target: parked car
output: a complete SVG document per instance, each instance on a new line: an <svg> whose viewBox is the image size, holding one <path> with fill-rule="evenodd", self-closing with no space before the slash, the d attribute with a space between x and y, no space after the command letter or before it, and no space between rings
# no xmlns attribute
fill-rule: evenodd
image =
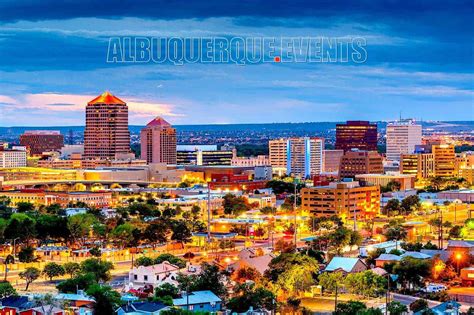
<svg viewBox="0 0 474 315"><path fill-rule="evenodd" d="M428 293L432 293L439 292L447 290L447 288L446 286L442 284L431 283L426 286L426 287L422 289L422 291Z"/></svg>

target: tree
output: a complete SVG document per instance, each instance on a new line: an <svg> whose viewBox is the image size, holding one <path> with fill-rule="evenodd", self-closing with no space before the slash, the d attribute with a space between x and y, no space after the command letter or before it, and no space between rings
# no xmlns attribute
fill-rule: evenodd
<svg viewBox="0 0 474 315"><path fill-rule="evenodd" d="M64 275L65 273L65 269L60 265L54 262L51 262L46 264L43 270L43 274L46 275L52 282L52 278Z"/></svg>
<svg viewBox="0 0 474 315"><path fill-rule="evenodd" d="M414 301L409 305L410 310L415 313L426 309L428 308L428 304L427 300L423 299L418 299Z"/></svg>
<svg viewBox="0 0 474 315"><path fill-rule="evenodd" d="M417 210L421 208L420 199L418 196L419 195L410 195L412 196L407 196L407 197L403 199L400 206L402 210L403 210L405 214L409 214L410 213L414 210Z"/></svg>
<svg viewBox="0 0 474 315"><path fill-rule="evenodd" d="M343 248L351 243L351 241L354 237L358 238L357 235L353 236L354 232L351 230L343 226L337 229L329 234L329 241L330 251L333 251L336 255L340 255L342 252Z"/></svg>
<svg viewBox="0 0 474 315"><path fill-rule="evenodd" d="M250 210L250 206L246 198L242 196L236 196L232 194L228 193L223 198L223 203L224 213L226 214L230 214L236 216L240 215L241 214L246 211Z"/></svg>
<svg viewBox="0 0 474 315"><path fill-rule="evenodd" d="M134 236L133 232L136 228L135 226L130 223L125 223L116 227L112 232L112 236L120 242L122 248L123 248L134 240Z"/></svg>
<svg viewBox="0 0 474 315"><path fill-rule="evenodd" d="M462 238L464 233L463 228L462 226L458 225L454 225L449 231L449 238Z"/></svg>
<svg viewBox="0 0 474 315"><path fill-rule="evenodd" d="M6 228L4 233L6 238L11 239L19 238L19 239L28 243L30 239L36 235L36 221L29 216L23 213L13 213L8 222L8 226Z"/></svg>
<svg viewBox="0 0 474 315"><path fill-rule="evenodd" d="M111 277L110 270L114 269L114 265L110 262L101 260L94 258L90 258L81 262L81 272L86 273L90 273L94 275L96 281L99 282L100 280L104 281L108 281Z"/></svg>
<svg viewBox="0 0 474 315"><path fill-rule="evenodd" d="M93 308L95 314L115 314L115 309L119 306L121 301L120 298L121 298L120 294L108 286L103 286L96 284L94 284L88 288L86 292L89 296L93 297L95 301Z"/></svg>
<svg viewBox="0 0 474 315"><path fill-rule="evenodd" d="M178 257L168 253L163 253L165 254L160 254L159 256L155 258L154 263L155 264L159 264L165 261L177 266L181 269L186 267L186 261Z"/></svg>
<svg viewBox="0 0 474 315"><path fill-rule="evenodd" d="M387 307L390 315L402 315L408 312L408 308L403 304L397 301L393 301L389 303L388 303Z"/></svg>
<svg viewBox="0 0 474 315"><path fill-rule="evenodd" d="M91 214L77 214L72 216L68 217L67 226L69 230L71 235L75 241L80 243L82 246L85 242L85 238L89 235L89 233L92 227L98 220Z"/></svg>
<svg viewBox="0 0 474 315"><path fill-rule="evenodd" d="M79 274L75 276L74 277L61 282L56 286L59 292L66 293L76 293L78 289L82 290L86 290L92 285L97 283L95 279L95 275L91 273L86 273L84 274Z"/></svg>
<svg viewBox="0 0 474 315"><path fill-rule="evenodd" d="M25 280L26 281L26 285L25 290L26 292L28 289L30 284L37 279L38 279L41 274L41 271L38 269L34 267L27 267L26 270L20 273L19 274L20 278Z"/></svg>
<svg viewBox="0 0 474 315"><path fill-rule="evenodd" d="M169 229L169 228L165 221L163 220L154 220L156 221L151 222L145 229L143 233L143 237L151 243L153 244L158 243L166 243L167 239L166 235Z"/></svg>
<svg viewBox="0 0 474 315"><path fill-rule="evenodd" d="M393 273L398 275L398 280L404 288L409 288L414 286L418 287L423 285L423 278L428 277L431 273L431 261L427 260L418 259L410 257L403 257L393 268Z"/></svg>
<svg viewBox="0 0 474 315"><path fill-rule="evenodd" d="M17 210L20 213L26 212L30 212L34 210L34 205L32 203L28 202L19 202L16 204Z"/></svg>
<svg viewBox="0 0 474 315"><path fill-rule="evenodd" d="M149 266L154 265L154 260L152 258L144 256L137 258L134 263L134 265L138 267L139 266Z"/></svg>
<svg viewBox="0 0 474 315"><path fill-rule="evenodd" d="M68 262L63 265L63 266L65 273L65 274L69 274L71 278L79 272L81 268L79 264L80 263L72 262Z"/></svg>
<svg viewBox="0 0 474 315"><path fill-rule="evenodd" d="M4 260L4 265L5 270L4 277L4 282L8 281L7 280L8 270L9 269L8 266L9 264L13 264L15 261L14 256L12 255L7 255L5 259Z"/></svg>
<svg viewBox="0 0 474 315"><path fill-rule="evenodd" d="M12 296L16 296L17 294L16 290L14 289L10 283L11 282L6 281L2 281L1 283L0 281L0 299L3 299Z"/></svg>
<svg viewBox="0 0 474 315"><path fill-rule="evenodd" d="M387 279L384 277L376 274L370 270L367 270L362 272L356 273L352 273L347 275L344 281L345 287L350 293L367 297L378 297L386 292L387 283Z"/></svg>
<svg viewBox="0 0 474 315"><path fill-rule="evenodd" d="M359 301L349 301L347 302L342 302L337 304L335 312L332 313L335 315L359 315L361 311L363 311L367 309L366 305L363 303Z"/></svg>
<svg viewBox="0 0 474 315"><path fill-rule="evenodd" d="M398 199L389 199L387 203L383 208L382 210L382 214L389 216L400 213L400 209L401 209L400 203Z"/></svg>
<svg viewBox="0 0 474 315"><path fill-rule="evenodd" d="M320 274L318 279L319 281L319 285L321 285L323 290L326 291L331 292L335 292L337 287L342 285L344 279L344 275L340 272L325 272L321 274Z"/></svg>
<svg viewBox="0 0 474 315"><path fill-rule="evenodd" d="M389 222L389 224L384 227L384 234L388 241L389 240L393 240L398 241L406 239L408 233L399 220L393 220Z"/></svg>
<svg viewBox="0 0 474 315"><path fill-rule="evenodd" d="M162 298L168 296L172 298L176 298L179 297L179 289L175 286L171 284L167 283L163 283L162 285L156 287L155 290L155 297L160 298Z"/></svg>
<svg viewBox="0 0 474 315"><path fill-rule="evenodd" d="M258 282L260 281L262 276L255 268L248 266L242 266L233 273L233 280L239 283L244 283L248 281Z"/></svg>
<svg viewBox="0 0 474 315"><path fill-rule="evenodd" d="M102 252L99 247L95 246L96 247L92 247L89 251L89 254L94 257L100 258L102 254Z"/></svg>
<svg viewBox="0 0 474 315"><path fill-rule="evenodd" d="M207 263L203 263L201 266L202 272L198 275L194 275L188 276L180 274L177 280L179 284L179 289L183 291L193 291L210 290L215 294L222 297L226 295L227 291L224 285L224 276L219 270L219 266Z"/></svg>
<svg viewBox="0 0 474 315"><path fill-rule="evenodd" d="M191 242L192 233L187 224L184 220L177 220L176 222L175 220L171 227L172 230L172 234L171 239L180 242L187 243Z"/></svg>
<svg viewBox="0 0 474 315"><path fill-rule="evenodd" d="M236 296L230 299L226 306L233 312L242 313L248 311L251 307L254 309L259 309L274 310L277 305L273 302L276 300L276 296L270 291L262 287L258 287L253 284L243 284L236 286L235 293L236 291Z"/></svg>
<svg viewBox="0 0 474 315"><path fill-rule="evenodd" d="M20 262L26 262L26 263L35 261L36 259L36 257L34 255L34 248L29 246L27 247L22 247L18 255L18 258Z"/></svg>
<svg viewBox="0 0 474 315"><path fill-rule="evenodd" d="M69 231L67 227L67 218L55 215L40 215L36 221L36 226L37 238L44 240L51 238L56 239L61 239L66 240L70 235Z"/></svg>

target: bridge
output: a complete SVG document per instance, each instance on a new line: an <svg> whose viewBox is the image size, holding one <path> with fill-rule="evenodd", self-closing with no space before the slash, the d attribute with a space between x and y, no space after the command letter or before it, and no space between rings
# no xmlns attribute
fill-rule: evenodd
<svg viewBox="0 0 474 315"><path fill-rule="evenodd" d="M145 188L146 187L156 188L161 187L175 187L179 183L171 182L160 182L136 180L72 180L68 179L66 180L24 180L6 181L0 182L0 187L10 189L17 189L32 188L52 190L63 191L71 190L80 191L95 189L113 189L137 187Z"/></svg>

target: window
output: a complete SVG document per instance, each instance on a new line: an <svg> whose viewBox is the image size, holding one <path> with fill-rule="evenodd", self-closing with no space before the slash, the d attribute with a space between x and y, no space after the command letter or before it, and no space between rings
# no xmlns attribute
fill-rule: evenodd
<svg viewBox="0 0 474 315"><path fill-rule="evenodd" d="M138 278L136 274L132 275L134 276L134 280L138 280L136 279Z"/></svg>
<svg viewBox="0 0 474 315"><path fill-rule="evenodd" d="M144 281L148 281L148 276L146 275L144 275Z"/></svg>

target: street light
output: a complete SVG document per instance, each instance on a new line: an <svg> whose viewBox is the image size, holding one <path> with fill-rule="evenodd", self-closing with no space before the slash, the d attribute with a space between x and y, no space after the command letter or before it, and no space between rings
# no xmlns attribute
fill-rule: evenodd
<svg viewBox="0 0 474 315"><path fill-rule="evenodd" d="M462 255L461 253L457 253L455 256L457 263L457 273L459 274L460 271L459 266L460 260L462 259Z"/></svg>
<svg viewBox="0 0 474 315"><path fill-rule="evenodd" d="M14 240L13 238L13 249L14 253L13 256L16 257L16 240L20 239L19 238L15 238Z"/></svg>

